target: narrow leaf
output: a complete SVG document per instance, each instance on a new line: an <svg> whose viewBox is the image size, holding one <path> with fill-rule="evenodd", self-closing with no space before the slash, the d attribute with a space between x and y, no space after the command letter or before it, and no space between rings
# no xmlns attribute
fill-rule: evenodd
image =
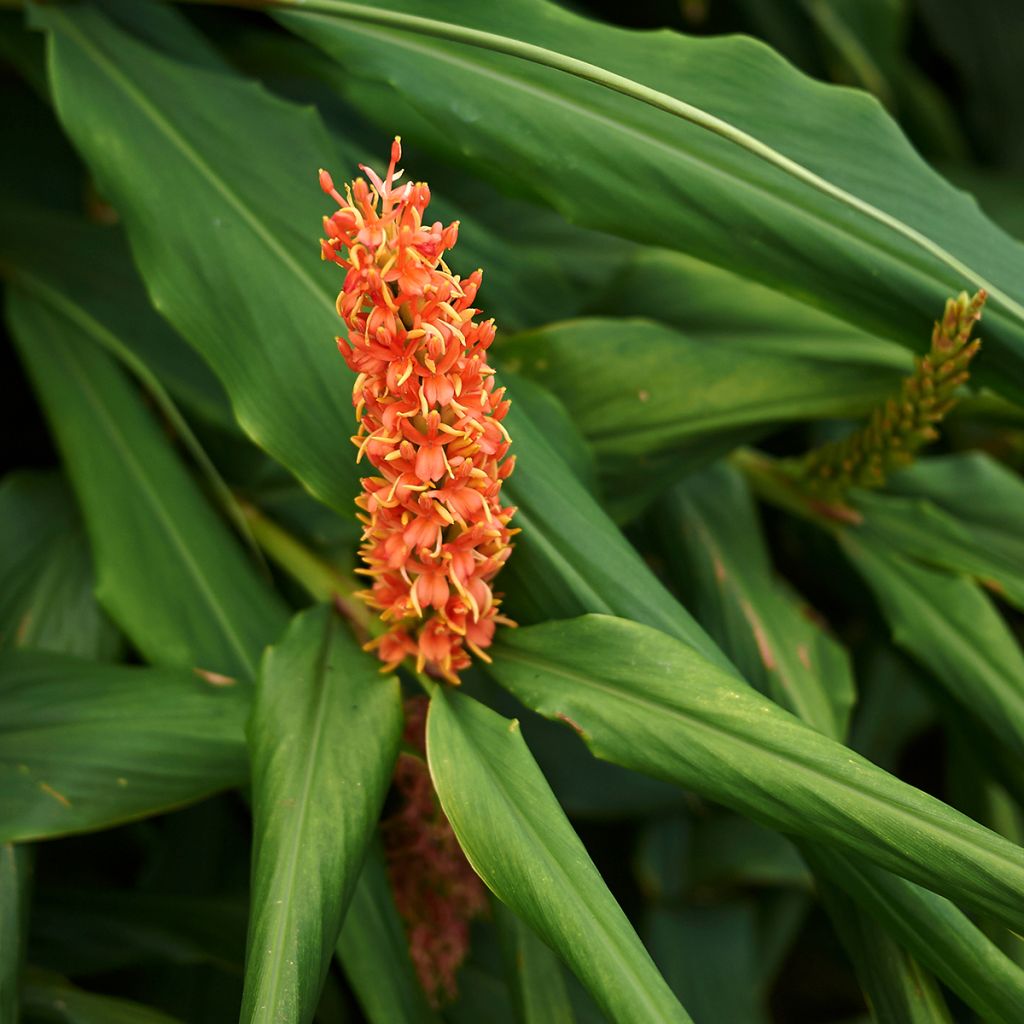
<svg viewBox="0 0 1024 1024"><path fill-rule="evenodd" d="M644 626L600 615L513 631L498 644L492 673L528 706L549 717L571 722L597 756L681 784L781 831L839 846L1019 928L1024 921L1024 851L936 800L898 780L800 722L701 657L693 649Z"/></svg>
<svg viewBox="0 0 1024 1024"><path fill-rule="evenodd" d="M521 737L518 726L470 698L437 687L432 698L427 727L428 758L432 776L444 810L471 864L493 893L527 922L566 961L613 1022L689 1021L658 972L573 831Z"/></svg>
<svg viewBox="0 0 1024 1024"><path fill-rule="evenodd" d="M85 991L59 977L33 972L27 980L23 998L23 1007L36 1019L53 1024L178 1024L177 1020L161 1012L138 1003Z"/></svg>
<svg viewBox="0 0 1024 1024"><path fill-rule="evenodd" d="M231 676L254 677L259 650L283 627L284 611L280 601L261 580L222 521L214 514L129 383L107 354L82 339L70 322L15 289L9 297L9 319L17 342L58 441L85 518L95 558L100 602L148 660L161 664L195 667Z"/></svg>
<svg viewBox="0 0 1024 1024"><path fill-rule="evenodd" d="M189 671L104 665L52 653L21 651L0 654L0 841L34 839L99 829L178 806L240 783L246 777L243 724L248 711L248 695L243 686L212 683Z"/></svg>
<svg viewBox="0 0 1024 1024"><path fill-rule="evenodd" d="M28 847L3 842L0 846L0 1020L17 1023L20 999L21 975L24 964L29 910L32 855Z"/></svg>
<svg viewBox="0 0 1024 1024"><path fill-rule="evenodd" d="M246 1021L311 1021L327 969L390 779L403 724L398 679L380 677L375 659L363 652L333 609L323 605L296 616L279 644L269 650L263 661L248 733L252 761L254 818L253 887L242 1018Z"/></svg>

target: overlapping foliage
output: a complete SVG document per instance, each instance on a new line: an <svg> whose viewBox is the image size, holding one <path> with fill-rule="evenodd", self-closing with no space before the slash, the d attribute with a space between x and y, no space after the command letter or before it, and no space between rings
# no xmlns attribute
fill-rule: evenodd
<svg viewBox="0 0 1024 1024"><path fill-rule="evenodd" d="M83 0L3 13L0 42L12 74L0 84L15 118L0 200L0 263L24 443L0 496L0 1020L119 1021L592 1021L946 1020L1018 1021L1024 1001L1024 672L1019 615L1024 603L1024 246L1009 234L991 166L1018 166L1004 123L952 107L908 55L907 25L938 53L948 46L946 1L683 6L766 37L635 31L545 0L253 3L262 13L131 0ZM461 689L405 669L385 676L362 646L371 617L354 599L359 477L350 438L353 375L336 353L335 275L318 261L319 167L381 166L396 133L411 177L430 180L437 217L461 221L455 271L484 270L481 302L500 327L491 355L512 405L505 420L517 463L503 490L520 532L498 588L519 629L498 629L491 664L466 671ZM939 455L926 453L867 492L847 480L824 495L794 468L867 422L887 424L917 392L904 385L948 296L984 289L988 297L969 384L959 376ZM417 813L455 839L490 894L487 912L452 932L458 994L439 1001L394 873L389 786L400 751L433 780ZM402 734L403 692L429 695L425 755ZM983 192L991 217L920 157L905 135ZM963 89L977 100L987 86L965 58ZM793 980L826 964L816 996ZM1006 40L989 31L993 76ZM422 879L446 892L427 854Z"/></svg>

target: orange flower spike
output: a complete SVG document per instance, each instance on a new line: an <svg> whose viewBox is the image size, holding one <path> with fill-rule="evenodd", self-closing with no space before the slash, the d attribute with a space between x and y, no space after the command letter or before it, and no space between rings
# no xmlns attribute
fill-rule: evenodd
<svg viewBox="0 0 1024 1024"><path fill-rule="evenodd" d="M502 615L492 582L511 552L513 509L501 503L501 485L513 469L509 436L501 423L509 404L485 359L496 332L492 320L478 322L474 302L483 276L479 269L465 279L453 275L442 257L457 241L458 222L445 226L424 217L431 195L426 183L400 183L401 140L395 139L384 179L369 168L339 193L327 171L320 171L320 187L339 207L323 220L322 257L346 270L336 307L348 330L348 339L337 339L339 352L357 376L352 396L359 428L353 439L360 459L370 463L377 475L365 478L358 502L364 527L361 552L372 587L361 595L388 626L388 633L369 644L390 671L408 657L421 669L457 685L459 672L470 666L470 651L486 661L497 623L515 625Z"/></svg>

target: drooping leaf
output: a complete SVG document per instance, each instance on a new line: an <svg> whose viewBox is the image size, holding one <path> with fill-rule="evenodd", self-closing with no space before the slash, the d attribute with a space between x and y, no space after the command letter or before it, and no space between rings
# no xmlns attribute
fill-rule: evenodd
<svg viewBox="0 0 1024 1024"><path fill-rule="evenodd" d="M371 7L331 0L319 0L302 12L277 15L285 24L339 60L351 77L382 81L413 103L431 127L430 143L458 159L472 158L484 174L531 194L577 222L645 243L680 249L823 307L914 348L944 295L986 281L995 287L986 379L1009 394L1021 394L1019 366L1024 350L1024 313L1019 286L1024 249L986 220L971 199L952 188L924 163L873 98L808 80L764 45L744 37L691 38L674 33L640 34L586 19L546 0L466 7L457 0L425 6L418 0L394 0ZM391 113L380 101L363 111L376 121Z"/></svg>
<svg viewBox="0 0 1024 1024"><path fill-rule="evenodd" d="M347 626L330 607L321 606L297 615L281 640L264 657L248 732L253 771L254 836L253 887L242 1017L247 1021L312 1020L321 988L391 776L402 728L401 693L396 677L381 679L375 659L360 649Z"/></svg>
<svg viewBox="0 0 1024 1024"><path fill-rule="evenodd" d="M718 801L778 830L837 846L1019 927L1024 879L1024 851L929 796L900 781L799 721L703 658L691 648L640 624L593 615L507 632L496 646L492 674L530 708L573 725L597 756L675 782Z"/></svg>
<svg viewBox="0 0 1024 1024"><path fill-rule="evenodd" d="M55 432L86 521L96 565L99 600L137 648L154 663L198 667L218 673L253 678L260 648L278 633L285 619L282 605L243 554L239 545L210 507L126 379L107 354L80 338L72 323L18 290L11 290L8 314L20 351Z"/></svg>
<svg viewBox="0 0 1024 1024"><path fill-rule="evenodd" d="M351 898L336 947L338 959L364 1013L371 1024L438 1024L439 1018L428 1005L422 988L415 974L403 925L396 909L380 849L371 845Z"/></svg>
<svg viewBox="0 0 1024 1024"><path fill-rule="evenodd" d="M239 684L212 683L186 670L111 666L46 652L17 651L0 654L0 841L33 839L89 831L169 809L240 783L247 776L242 727L249 708L247 690Z"/></svg>
<svg viewBox="0 0 1024 1024"><path fill-rule="evenodd" d="M72 494L59 474L26 472L11 474L0 481L0 648L24 646L106 660L115 656L121 643L114 628L94 598L95 578L87 538Z"/></svg>
<svg viewBox="0 0 1024 1024"><path fill-rule="evenodd" d="M524 919L571 967L612 1021L618 1022L689 1021L689 1017L673 997L570 826L523 741L517 725L470 698L437 688L432 697L427 726L427 750L431 773L444 810L471 864L495 895Z"/></svg>

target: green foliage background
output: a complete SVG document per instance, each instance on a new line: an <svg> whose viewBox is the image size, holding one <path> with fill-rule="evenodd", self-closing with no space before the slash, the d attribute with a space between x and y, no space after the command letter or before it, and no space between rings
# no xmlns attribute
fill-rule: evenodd
<svg viewBox="0 0 1024 1024"><path fill-rule="evenodd" d="M631 5L399 0L226 5L87 0L0 11L6 153L0 172L0 267L6 308L9 472L0 483L0 1022L450 1022L1003 1022L1024 1017L1024 482L1024 266L1019 56L1024 18L1013 0L985 0L968 20L950 0L698 0ZM501 328L492 354L511 399L516 474L506 485L522 531L501 582L518 629L499 633L492 665L471 671L462 690L431 687L426 752L433 784L465 855L492 894L451 1003L431 1009L417 983L376 837L415 680L381 676L330 599L349 609L357 534L350 375L335 351L337 272L318 260L319 166L343 181L361 161L377 166L398 133L410 176L430 181L437 218L462 222L453 270L486 269L480 302ZM780 488L776 462L846 433L900 384L949 294L989 291L974 374L937 447L874 493L853 491L838 518Z"/></svg>

